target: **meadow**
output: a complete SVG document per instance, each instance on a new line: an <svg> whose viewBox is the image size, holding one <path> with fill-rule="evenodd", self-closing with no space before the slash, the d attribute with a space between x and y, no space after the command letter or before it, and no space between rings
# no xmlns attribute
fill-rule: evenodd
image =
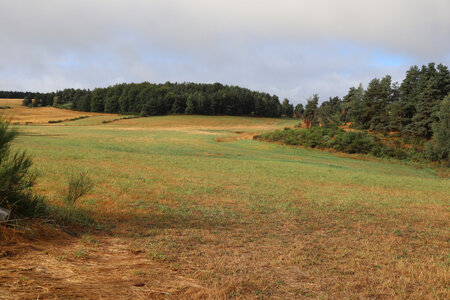
<svg viewBox="0 0 450 300"><path fill-rule="evenodd" d="M449 225L450 183L446 175L426 165L415 165L357 155L350 155L254 141L252 135L296 125L299 120L216 116L168 116L126 119L103 123L119 117L95 114L85 119L45 125L48 116L41 124L17 125L22 134L14 145L18 149L24 149L33 157L35 170L39 176L35 192L45 195L49 204L55 207L63 206L62 197L68 174L75 171L85 171L95 184L95 188L78 203L77 226L66 228L64 233L55 225L42 234L30 234L30 240L8 241L0 244L0 298L56 298L211 299L298 299L306 298L449 299ZM43 108L8 108L17 120L28 110L38 112Z"/></svg>

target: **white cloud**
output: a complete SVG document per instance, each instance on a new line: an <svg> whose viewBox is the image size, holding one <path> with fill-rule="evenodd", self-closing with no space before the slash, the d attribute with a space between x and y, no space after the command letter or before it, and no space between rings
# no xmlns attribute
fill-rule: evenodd
<svg viewBox="0 0 450 300"><path fill-rule="evenodd" d="M376 1L358 0L261 0L257 1L241 0L154 0L150 1L140 0L66 0L0 1L0 89L52 90L73 85L87 87L112 84L118 81L194 81L231 83L271 92L290 98L296 102L302 101L315 91L321 94L323 99L333 95L343 95L351 84L368 81L372 77L391 73L398 81L408 66L401 62L393 67L379 66L373 56L382 53L384 57L403 57L408 64L421 64L433 61L448 64L450 53L450 0L380 0Z"/></svg>

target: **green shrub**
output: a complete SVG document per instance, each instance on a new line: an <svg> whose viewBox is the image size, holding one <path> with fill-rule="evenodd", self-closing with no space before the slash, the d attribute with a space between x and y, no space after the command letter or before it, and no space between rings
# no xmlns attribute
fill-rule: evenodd
<svg viewBox="0 0 450 300"><path fill-rule="evenodd" d="M9 122L5 121L0 118L0 206L10 209L12 213L30 217L36 217L44 215L46 211L46 206L42 196L38 196L33 194L31 189L36 182L36 176L29 170L32 164L31 158L24 152L15 152L11 150L12 141L17 137L18 133L14 128L11 128Z"/></svg>
<svg viewBox="0 0 450 300"><path fill-rule="evenodd" d="M407 159L412 157L412 153L408 153L401 149L398 144L394 143L394 147L383 144L379 138L368 133L360 131L356 132L354 131L346 132L336 126L328 128L318 127L313 127L309 129L286 129L263 134L254 138L257 139L274 142L280 142L289 145L298 145L313 148L333 149L340 152L370 154L379 157L391 157L401 159Z"/></svg>
<svg viewBox="0 0 450 300"><path fill-rule="evenodd" d="M75 172L77 173L72 173L68 179L68 183L67 188L65 192L64 201L66 204L66 219L67 223L70 220L71 214L76 203L78 199L79 199L91 190L94 186L92 180L88 177L86 172Z"/></svg>

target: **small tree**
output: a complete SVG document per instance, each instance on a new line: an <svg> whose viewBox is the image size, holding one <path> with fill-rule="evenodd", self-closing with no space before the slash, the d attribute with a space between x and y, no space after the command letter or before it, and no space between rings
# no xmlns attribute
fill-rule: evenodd
<svg viewBox="0 0 450 300"><path fill-rule="evenodd" d="M294 111L294 116L297 118L302 118L304 112L304 108L302 104L300 103L301 104L297 104Z"/></svg>
<svg viewBox="0 0 450 300"><path fill-rule="evenodd" d="M30 106L28 105L32 104L32 96L29 94L25 96L22 102L22 105L25 106Z"/></svg>
<svg viewBox="0 0 450 300"><path fill-rule="evenodd" d="M319 98L318 94L314 94L313 96L308 99L305 108L303 115L304 125L305 123L306 128L310 128L317 125L317 118L316 114Z"/></svg>
<svg viewBox="0 0 450 300"><path fill-rule="evenodd" d="M42 215L45 211L45 205L42 197L33 194L31 189L35 182L36 178L34 174L29 171L32 164L31 158L24 152L16 152L11 149L12 142L17 137L18 133L15 129L11 128L9 122L5 121L0 117L0 206L7 208L13 212L22 215L32 217Z"/></svg>
<svg viewBox="0 0 450 300"><path fill-rule="evenodd" d="M294 110L294 106L288 102L290 101L289 100L285 98L282 104L281 109L281 115L285 117L293 117Z"/></svg>

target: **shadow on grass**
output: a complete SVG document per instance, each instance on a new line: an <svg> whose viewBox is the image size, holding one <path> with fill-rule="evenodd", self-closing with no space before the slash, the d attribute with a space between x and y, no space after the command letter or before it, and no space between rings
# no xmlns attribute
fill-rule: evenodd
<svg viewBox="0 0 450 300"><path fill-rule="evenodd" d="M137 232L152 229L205 229L214 230L225 229L238 224L242 225L240 216L233 211L220 209L210 210L202 208L178 208L160 207L155 209L137 210L129 210L121 212L107 212L107 213L84 209L76 208L72 211L70 222L65 222L68 232L72 235L77 235L85 232L94 230L99 233L119 235L124 234L129 234L130 228ZM53 208L53 214L58 221L64 223L63 217L65 210L64 208Z"/></svg>

